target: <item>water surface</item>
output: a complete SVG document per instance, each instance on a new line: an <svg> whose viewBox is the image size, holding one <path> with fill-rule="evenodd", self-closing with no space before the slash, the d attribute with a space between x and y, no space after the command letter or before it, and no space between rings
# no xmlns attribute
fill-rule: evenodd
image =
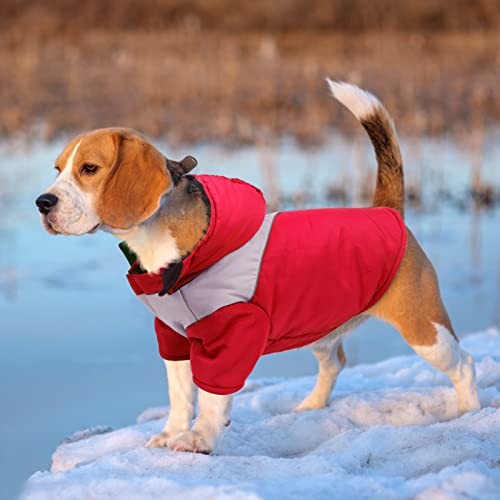
<svg viewBox="0 0 500 500"><path fill-rule="evenodd" d="M0 496L10 498L22 480L36 470L50 467L50 455L60 440L82 427L105 424L117 427L130 423L145 407L167 404L167 390L162 363L158 356L152 317L129 289L124 276L128 265L116 246L118 241L106 233L83 237L51 237L42 230L33 202L35 198L53 179L52 165L63 143L30 145L4 145L0 147L0 333L0 387L2 400L0 466L3 473ZM440 276L443 296L456 329L461 334L500 323L500 278L499 243L500 211L496 209L475 211L464 209L470 181L472 159L461 145L445 140L427 140L417 146L410 141L404 146L408 182L425 186L424 207L408 213L407 222L431 258ZM329 203L324 196L328 184L342 184L355 205L361 187L372 180L374 162L370 148L338 138L318 151L303 151L291 144L283 144L279 151L268 152L277 166L276 175L286 200L303 198L305 206L323 206ZM174 158L193 153L199 160L199 172L219 174L242 178L270 190L261 169L263 153L251 148L229 152L210 145L171 152L163 147ZM345 342L349 363L370 362L410 351L397 332L387 325L369 320ZM252 376L301 376L315 373L316 365L310 351L301 350L262 358ZM494 139L484 145L482 169L484 181L500 186L500 149ZM453 195L450 201L437 201L444 188Z"/></svg>

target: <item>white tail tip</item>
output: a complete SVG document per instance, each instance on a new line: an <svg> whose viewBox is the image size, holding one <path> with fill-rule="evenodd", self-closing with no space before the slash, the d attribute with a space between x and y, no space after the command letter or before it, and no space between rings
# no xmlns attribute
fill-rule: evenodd
<svg viewBox="0 0 500 500"><path fill-rule="evenodd" d="M382 106L379 100L374 96L368 92L354 85L342 82L335 82L328 78L326 79L333 97L335 98L350 110L355 116L359 120L366 118L375 113Z"/></svg>

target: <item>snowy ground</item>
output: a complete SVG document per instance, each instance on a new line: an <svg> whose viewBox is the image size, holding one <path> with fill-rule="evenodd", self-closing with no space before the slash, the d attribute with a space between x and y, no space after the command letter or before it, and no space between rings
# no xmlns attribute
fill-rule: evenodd
<svg viewBox="0 0 500 500"><path fill-rule="evenodd" d="M455 395L447 378L415 356L402 356L371 365L358 366L343 371L330 406L323 410L296 414L291 410L313 386L314 378L260 380L252 381L236 396L231 426L227 429L215 453L211 456L169 452L164 449L151 450L144 447L150 435L159 431L164 422L167 408L153 408L145 411L134 425L114 431L104 428L78 433L59 446L53 454L52 472L38 472L30 478L23 496L27 499L36 500L179 498L340 498L419 498L423 499L482 498L500 498L500 331L492 329L465 338L462 345L476 358L482 410L453 419L456 408Z"/></svg>

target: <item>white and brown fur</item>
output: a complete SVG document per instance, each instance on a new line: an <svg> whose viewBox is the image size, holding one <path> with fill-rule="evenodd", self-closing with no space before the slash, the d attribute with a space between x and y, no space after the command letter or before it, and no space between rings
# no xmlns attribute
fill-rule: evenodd
<svg viewBox="0 0 500 500"><path fill-rule="evenodd" d="M141 135L131 130L118 128L96 130L79 136L69 143L55 163L60 174L46 193L57 196L57 202L49 207L40 205L43 226L52 234L85 234L102 228L125 240L138 255L142 265L148 271L153 272L189 254L204 235L209 223L209 205L200 183L186 174L197 164L190 156L181 162L169 161ZM457 414L477 409L480 405L477 392L473 359L460 346L441 298L435 269L409 229L408 244L398 273L384 296L372 307L310 346L319 363L319 374L313 391L297 406L296 411L314 410L325 406L338 376L346 361L342 345L342 338L367 317L372 316L385 320L396 328L416 353L450 377L457 392ZM229 422L232 396L215 395L198 389L199 414L193 424L195 392L189 361L165 361L169 381L170 413L163 431L150 439L148 446L207 453L212 451L223 428ZM382 104L372 95L352 85L328 81L333 96L350 110L362 124L373 144L378 163L378 173L373 205L393 207L404 216L404 186L402 160L394 126Z"/></svg>

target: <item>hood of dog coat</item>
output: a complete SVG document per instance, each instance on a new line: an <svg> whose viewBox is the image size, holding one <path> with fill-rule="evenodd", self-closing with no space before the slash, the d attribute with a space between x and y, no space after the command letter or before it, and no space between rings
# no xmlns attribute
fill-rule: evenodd
<svg viewBox="0 0 500 500"><path fill-rule="evenodd" d="M253 237L262 224L266 213L266 203L261 191L257 188L241 180L209 175L198 175L194 177L202 184L209 201L211 210L209 226L205 235L190 254L181 261L163 268L157 273L137 273L138 261L133 264L127 277L135 293L158 294L172 293L193 279L225 256L241 247ZM131 261L125 246L121 245L122 250Z"/></svg>

